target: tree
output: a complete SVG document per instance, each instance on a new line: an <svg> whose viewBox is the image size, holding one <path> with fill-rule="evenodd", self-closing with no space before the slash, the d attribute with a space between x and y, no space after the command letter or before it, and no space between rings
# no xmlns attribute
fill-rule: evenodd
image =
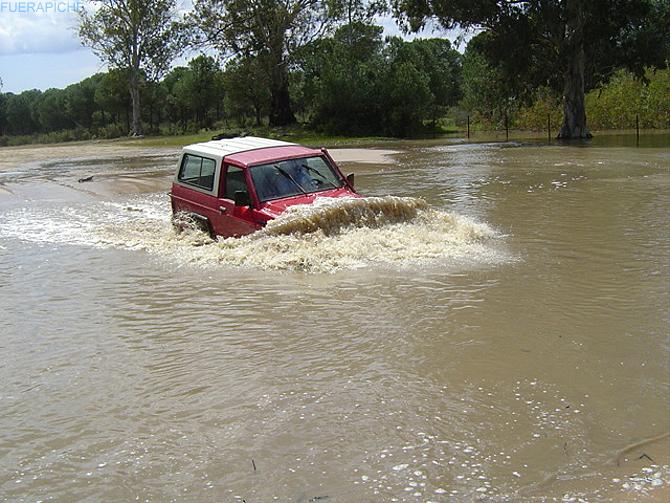
<svg viewBox="0 0 670 503"><path fill-rule="evenodd" d="M180 50L181 44L181 31L176 21L175 8L175 0L90 0L95 10L89 11L82 9L80 13L79 36L83 44L92 48L95 53L113 69L122 69L127 71L130 95L132 104L132 134L138 135L142 134L140 99L140 87L143 74L150 79L159 78L167 69Z"/></svg>
<svg viewBox="0 0 670 503"><path fill-rule="evenodd" d="M337 29L332 37L321 39L306 47L298 54L303 100L313 126L331 133L360 134L386 134L398 136L408 136L424 129L426 120L432 119L433 127L448 105L454 104L459 97L460 57L448 40L430 39L408 42L396 37L382 40L383 28L362 22L353 22Z"/></svg>
<svg viewBox="0 0 670 503"><path fill-rule="evenodd" d="M461 104L464 109L475 114L486 122L493 124L509 113L511 107L515 100L513 96L513 89L503 80L497 67L490 64L485 56L475 48L475 44L470 43L463 57L461 90L462 94Z"/></svg>
<svg viewBox="0 0 670 503"><path fill-rule="evenodd" d="M495 0L484 1L458 0L394 0L395 14L413 30L420 28L428 17L434 16L446 28L483 28L488 33L480 46L491 62L498 62L497 66L509 82L523 83L528 91L539 85L548 85L562 92L564 113L559 138L587 138L591 136L586 121L584 97L586 91L608 76L617 65L629 65L640 70L646 64L662 65L664 60L668 58L670 45L667 27L670 20L670 2L663 0ZM641 52L642 47L648 48L645 53ZM649 25L659 27L650 30Z"/></svg>
<svg viewBox="0 0 670 503"><path fill-rule="evenodd" d="M337 133L362 134L379 132L383 125L383 86L388 62L384 60L383 53L382 27L371 26L361 22L355 22L339 28L332 37L320 39L303 48L298 55L298 62L302 70L304 83L303 95L312 125L329 133Z"/></svg>
<svg viewBox="0 0 670 503"><path fill-rule="evenodd" d="M115 124L119 125L124 124L120 127L127 133L130 129L129 112L131 108L131 102L130 95L128 91L128 80L127 71L122 69L111 69L104 74L95 91L94 100L97 108L100 112L101 120L104 124Z"/></svg>
<svg viewBox="0 0 670 503"><path fill-rule="evenodd" d="M7 102L5 111L7 124L7 133L15 135L26 135L36 133L39 128L39 124L36 118L36 105L40 98L42 93L37 89L25 91L18 95L11 93L6 94Z"/></svg>
<svg viewBox="0 0 670 503"><path fill-rule="evenodd" d="M52 89L45 90L36 106L36 113L42 130L47 132L67 129L73 127L72 123L64 112L65 108L65 92L60 89Z"/></svg>
<svg viewBox="0 0 670 503"><path fill-rule="evenodd" d="M184 82L189 72L188 68L184 67L175 67L165 77L161 83L166 92L166 111L168 119L172 124L179 124L181 130L185 129L187 123L189 110L188 109L188 97L185 89Z"/></svg>
<svg viewBox="0 0 670 503"><path fill-rule="evenodd" d="M417 72L426 74L429 94L426 114L431 116L434 128L438 116L442 116L446 111L447 107L456 104L460 95L461 73L461 55L452 48L449 40L436 38L428 39L419 39L409 42L405 42L397 38L389 40L394 62L412 64Z"/></svg>
<svg viewBox="0 0 670 503"><path fill-rule="evenodd" d="M252 115L255 119L256 126L260 126L264 115L268 112L271 98L269 90L268 77L260 61L255 58L235 58L227 63L223 78L226 90L225 105L230 114L239 119L243 127L247 115Z"/></svg>
<svg viewBox="0 0 670 503"><path fill-rule="evenodd" d="M228 56L235 55L245 58L257 58L258 63L262 64L269 83L271 99L270 106L270 126L286 125L296 121L290 102L289 87L289 69L293 52L326 32L336 20L336 1L304 0L195 0L191 21L195 35L195 43L213 46Z"/></svg>
<svg viewBox="0 0 670 503"><path fill-rule="evenodd" d="M97 74L83 80L80 82L66 87L63 91L65 98L64 102L65 106L64 110L72 122L79 128L90 129L93 124L93 116L97 108L95 101L95 95L96 89L103 78L101 74Z"/></svg>
<svg viewBox="0 0 670 503"><path fill-rule="evenodd" d="M188 106L194 115L195 122L200 128L204 127L211 128L214 117L210 112L216 105L219 98L217 95L218 90L216 77L220 70L216 60L209 56L201 55L191 60L188 64L188 71L184 77L183 85L184 95L188 102ZM253 87L259 83L249 84L253 81L247 81L246 86Z"/></svg>

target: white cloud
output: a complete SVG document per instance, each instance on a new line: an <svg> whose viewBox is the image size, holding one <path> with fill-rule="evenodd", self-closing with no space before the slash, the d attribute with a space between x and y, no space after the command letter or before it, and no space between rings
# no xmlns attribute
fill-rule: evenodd
<svg viewBox="0 0 670 503"><path fill-rule="evenodd" d="M73 12L23 13L3 11L0 14L0 55L5 55L35 53L59 53L77 50L80 46L75 29L77 25L77 14Z"/></svg>

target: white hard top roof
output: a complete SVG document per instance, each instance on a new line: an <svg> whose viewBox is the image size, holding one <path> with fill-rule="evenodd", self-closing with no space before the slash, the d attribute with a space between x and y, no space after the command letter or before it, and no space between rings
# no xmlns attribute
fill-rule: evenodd
<svg viewBox="0 0 670 503"><path fill-rule="evenodd" d="M228 139L216 140L189 145L183 148L191 152L196 152L211 155L222 158L229 155L247 151L270 147L291 146L297 144L278 140L250 136L246 137L237 137Z"/></svg>

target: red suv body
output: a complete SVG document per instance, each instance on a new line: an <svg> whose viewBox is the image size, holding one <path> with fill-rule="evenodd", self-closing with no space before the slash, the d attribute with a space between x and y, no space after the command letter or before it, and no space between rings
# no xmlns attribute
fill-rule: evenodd
<svg viewBox="0 0 670 503"><path fill-rule="evenodd" d="M180 157L170 195L174 221L178 227L180 222L190 221L214 236L237 237L251 233L264 227L268 221L277 217L291 205L310 204L317 198L360 197L353 188L353 176L345 177L332 158L325 149L313 149L281 141L251 137L245 137L205 142L185 147Z"/></svg>

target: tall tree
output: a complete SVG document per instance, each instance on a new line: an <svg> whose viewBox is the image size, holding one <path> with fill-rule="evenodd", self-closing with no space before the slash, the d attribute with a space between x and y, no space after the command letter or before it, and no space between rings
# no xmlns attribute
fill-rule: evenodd
<svg viewBox="0 0 670 503"><path fill-rule="evenodd" d="M140 87L143 77L154 79L158 78L168 69L171 62L179 52L181 45L181 33L175 12L175 0L90 0L91 10L82 9L80 13L79 36L83 44L90 47L112 69L127 70L130 95L132 103L132 119L131 134L142 135L140 99Z"/></svg>
<svg viewBox="0 0 670 503"><path fill-rule="evenodd" d="M239 120L243 127L247 115L252 115L255 119L256 126L261 126L263 116L267 113L270 97L267 75L259 61L253 58L236 58L228 62L223 78L227 93L225 97L225 105L230 114ZM248 85L251 81L255 85Z"/></svg>
<svg viewBox="0 0 670 503"><path fill-rule="evenodd" d="M204 55L200 55L188 62L188 72L184 77L183 83L186 97L188 101L188 105L195 117L195 121L198 127L212 127L214 116L210 111L214 110L217 104L217 95L216 76L221 71L217 62L214 58Z"/></svg>
<svg viewBox="0 0 670 503"><path fill-rule="evenodd" d="M131 102L130 95L128 91L128 79L126 70L113 69L104 74L95 91L94 99L96 106L101 112L101 116L105 116L106 120L112 124L123 125L123 129L126 133L130 130L129 111L131 108Z"/></svg>
<svg viewBox="0 0 670 503"><path fill-rule="evenodd" d="M646 64L662 65L669 54L668 24L670 20L670 2L664 0L511 0L394 0L395 14L412 29L419 29L429 17L435 17L445 28L484 28L488 33L482 49L507 77L530 88L540 85L549 85L562 92L564 113L563 122L559 138L587 138L591 136L587 126L584 102L585 91L607 77L617 65L627 65L639 70Z"/></svg>
<svg viewBox="0 0 670 503"><path fill-rule="evenodd" d="M191 17L196 43L212 45L227 56L238 56L246 59L254 57L262 64L270 85L270 125L275 126L291 124L296 120L291 106L289 92L289 69L293 52L326 32L343 12L338 1L304 0L195 0Z"/></svg>

